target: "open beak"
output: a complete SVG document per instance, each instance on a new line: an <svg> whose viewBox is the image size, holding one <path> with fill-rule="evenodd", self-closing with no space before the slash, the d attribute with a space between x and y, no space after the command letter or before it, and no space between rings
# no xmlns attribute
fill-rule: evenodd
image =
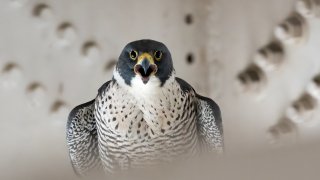
<svg viewBox="0 0 320 180"><path fill-rule="evenodd" d="M134 67L134 72L138 75L140 75L144 84L146 84L149 80L151 75L154 75L157 71L157 66L154 62L154 60L152 56L148 53L142 53L138 58L137 64Z"/></svg>

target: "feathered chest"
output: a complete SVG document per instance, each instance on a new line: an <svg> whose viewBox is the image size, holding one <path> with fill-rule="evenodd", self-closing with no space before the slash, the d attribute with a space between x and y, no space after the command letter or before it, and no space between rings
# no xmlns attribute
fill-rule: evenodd
<svg viewBox="0 0 320 180"><path fill-rule="evenodd" d="M182 155L189 156L198 152L198 137L196 123L196 106L193 93L184 93L177 87L170 85L174 88L163 88L161 92L156 95L147 97L147 99L142 96L137 96L123 88L114 82L103 92L96 98L95 115L97 121L98 139L100 146L99 151L103 161L104 167L110 170L119 166L123 168L126 166L136 167L140 165L145 165L147 161L151 163L166 160L172 160L172 158Z"/></svg>
<svg viewBox="0 0 320 180"><path fill-rule="evenodd" d="M172 84L170 86L161 88L159 92L147 96L141 92L131 92L123 88L114 81L96 100L97 118L98 122L100 122L104 129L118 138L130 140L138 140L136 139L146 140L162 136L175 134L184 128L182 127L189 122L194 121L194 117L191 116L195 114L194 94L184 94L179 87Z"/></svg>

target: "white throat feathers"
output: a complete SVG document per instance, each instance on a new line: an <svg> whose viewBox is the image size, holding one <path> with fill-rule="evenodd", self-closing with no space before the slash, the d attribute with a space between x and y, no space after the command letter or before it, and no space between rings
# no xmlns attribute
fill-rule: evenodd
<svg viewBox="0 0 320 180"><path fill-rule="evenodd" d="M166 129L166 119L165 114L170 114L169 109L171 109L174 103L174 94L177 95L179 90L180 90L175 82L175 73L173 72L170 78L164 83L162 87L160 86L161 84L160 80L156 76L151 76L148 83L144 84L141 78L137 75L131 79L131 86L127 85L124 80L116 69L115 69L113 74L114 78L121 87L132 95L136 102L137 107L142 111L144 119L148 125L156 134L161 132L161 130Z"/></svg>

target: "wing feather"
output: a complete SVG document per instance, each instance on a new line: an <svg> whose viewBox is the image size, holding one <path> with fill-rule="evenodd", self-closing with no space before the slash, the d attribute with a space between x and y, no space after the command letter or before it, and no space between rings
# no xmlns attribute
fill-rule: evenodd
<svg viewBox="0 0 320 180"><path fill-rule="evenodd" d="M196 95L196 99L197 123L197 127L199 135L200 140L204 148L204 150L222 152L224 147L223 132L221 113L219 106L211 99L206 97L204 97L195 93ZM179 78L176 78L176 80L180 85L181 89L185 92L189 92L191 91L195 92L191 85L190 85L185 81Z"/></svg>
<svg viewBox="0 0 320 180"><path fill-rule="evenodd" d="M94 104L95 100L86 103L78 106L73 109L69 115L67 126L67 143L69 150L69 154L74 171L78 175L83 175L88 173L92 170L96 168L100 165L100 161L99 157L97 137L96 122L94 116Z"/></svg>
<svg viewBox="0 0 320 180"><path fill-rule="evenodd" d="M198 119L197 126L198 124L198 129L202 142L206 144L209 149L207 150L211 151L215 151L222 152L224 147L223 132L221 113L219 106L211 99L206 97L201 96L197 94L196 96L198 100L197 111Z"/></svg>
<svg viewBox="0 0 320 180"><path fill-rule="evenodd" d="M99 154L98 141L98 137L96 125L96 121L94 113L95 109L95 99L88 102L80 105L74 108L70 113L68 119L66 128L67 130L66 134L67 136L67 145L69 150L69 154L74 171L78 175L83 175L88 174L92 172L101 168L101 162ZM101 94L107 87L110 81L108 81L98 90L98 94Z"/></svg>

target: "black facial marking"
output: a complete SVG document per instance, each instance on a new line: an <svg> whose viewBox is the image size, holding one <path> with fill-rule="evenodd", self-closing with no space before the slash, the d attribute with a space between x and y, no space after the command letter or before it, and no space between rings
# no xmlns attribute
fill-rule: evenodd
<svg viewBox="0 0 320 180"><path fill-rule="evenodd" d="M126 84L130 86L132 78L136 76L135 72L134 71L134 66L136 65L137 61L133 61L130 57L130 52L134 51L138 51L137 52L139 56L141 53L148 53L153 56L156 51L161 52L161 58L160 60L156 60L154 61L157 67L157 71L155 75L160 81L162 86L171 75L174 69L172 60L170 52L166 46L163 43L152 40L139 40L130 43L126 45L119 57L116 67L120 75L124 80ZM139 69L140 74L146 75L146 76L151 74L151 70L150 72L143 72L141 68L140 71Z"/></svg>

